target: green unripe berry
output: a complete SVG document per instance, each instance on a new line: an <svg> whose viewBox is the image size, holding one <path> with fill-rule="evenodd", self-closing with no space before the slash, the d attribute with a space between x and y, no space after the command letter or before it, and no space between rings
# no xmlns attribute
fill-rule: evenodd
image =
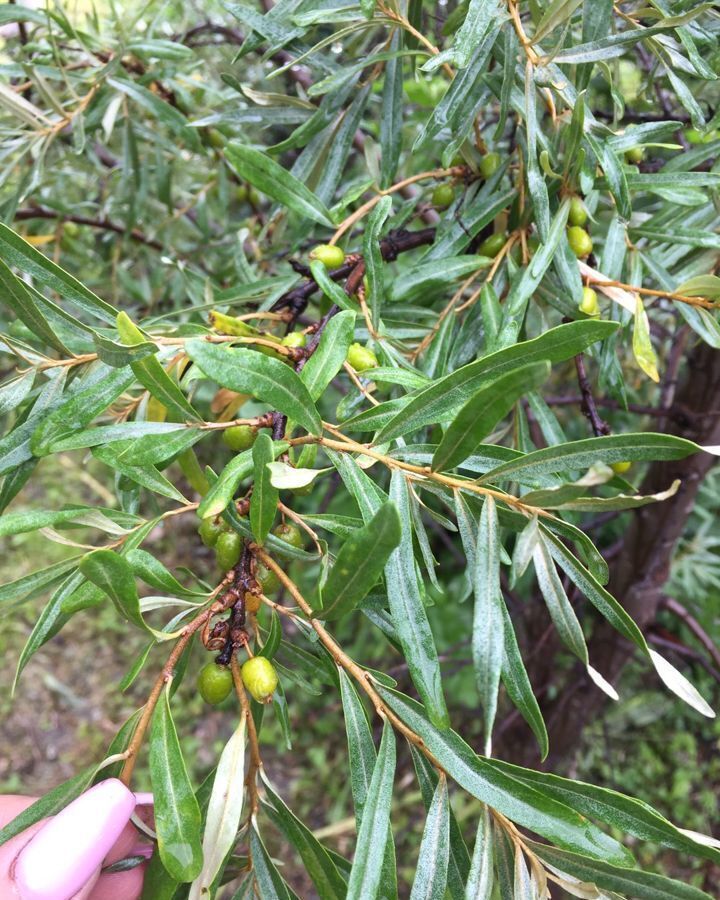
<svg viewBox="0 0 720 900"><path fill-rule="evenodd" d="M308 258L318 260L324 264L327 269L334 269L340 267L343 263L345 259L345 252L339 247L334 245L322 244L314 247L310 253Z"/></svg>
<svg viewBox="0 0 720 900"><path fill-rule="evenodd" d="M276 591L280 585L279 579L275 572L268 567L263 562L258 562L256 568L255 577L264 595L268 596Z"/></svg>
<svg viewBox="0 0 720 900"><path fill-rule="evenodd" d="M304 540L302 532L297 526L288 523L278 525L273 531L274 535L291 546L297 549L301 549L304 544Z"/></svg>
<svg viewBox="0 0 720 900"><path fill-rule="evenodd" d="M226 572L233 568L238 562L240 558L242 542L240 535L235 532L223 532L218 537L215 546L216 559L221 571Z"/></svg>
<svg viewBox="0 0 720 900"><path fill-rule="evenodd" d="M645 153L644 149L640 146L636 146L625 151L625 161L631 164L638 164L643 161Z"/></svg>
<svg viewBox="0 0 720 900"><path fill-rule="evenodd" d="M486 179L490 178L501 167L501 157L499 153L491 152L483 156L479 164L480 174Z"/></svg>
<svg viewBox="0 0 720 900"><path fill-rule="evenodd" d="M453 202L455 195L454 188L449 184L438 184L433 191L431 199L433 205L439 208L446 208Z"/></svg>
<svg viewBox="0 0 720 900"><path fill-rule="evenodd" d="M80 231L80 226L75 222L70 220L63 223L63 230L64 234L71 238L77 237Z"/></svg>
<svg viewBox="0 0 720 900"><path fill-rule="evenodd" d="M576 257L581 258L588 256L593 251L593 243L591 238L587 231L578 226L571 226L567 231L568 241L571 249Z"/></svg>
<svg viewBox="0 0 720 900"><path fill-rule="evenodd" d="M221 519L212 516L202 520L198 530L199 535L204 545L210 548L215 547L219 537L225 530L224 524Z"/></svg>
<svg viewBox="0 0 720 900"><path fill-rule="evenodd" d="M257 434L254 428L248 425L237 425L224 430L222 437L224 443L232 450L236 452L241 452L248 449L254 444Z"/></svg>
<svg viewBox="0 0 720 900"><path fill-rule="evenodd" d="M246 689L257 702L264 703L270 702L278 684L278 675L273 665L266 657L256 656L246 661L241 668L242 681Z"/></svg>
<svg viewBox="0 0 720 900"><path fill-rule="evenodd" d="M702 132L694 128L687 128L684 132L686 138L689 143L694 145L710 143L716 140L720 137L720 132L716 129L706 132Z"/></svg>
<svg viewBox="0 0 720 900"><path fill-rule="evenodd" d="M507 238L505 234L501 233L494 233L483 240L477 248L478 255L493 258L499 254L506 242Z"/></svg>
<svg viewBox="0 0 720 900"><path fill-rule="evenodd" d="M248 203L252 206L258 206L260 202L260 195L254 187L242 184L236 188L235 195L236 202L243 204Z"/></svg>
<svg viewBox="0 0 720 900"><path fill-rule="evenodd" d="M585 206L582 200L579 197L575 196L571 199L569 212L567 221L570 226L584 226L588 218L588 214Z"/></svg>
<svg viewBox="0 0 720 900"><path fill-rule="evenodd" d="M611 464L611 468L615 474L621 475L626 473L631 467L632 463L629 461L620 461Z"/></svg>
<svg viewBox="0 0 720 900"><path fill-rule="evenodd" d="M592 288L585 286L583 289L582 299L579 305L579 310L586 315L594 317L599 315L600 313L597 294Z"/></svg>
<svg viewBox="0 0 720 900"><path fill-rule="evenodd" d="M351 345L348 351L346 359L349 364L356 372L360 373L378 366L378 359L374 352L368 348L356 342Z"/></svg>
<svg viewBox="0 0 720 900"><path fill-rule="evenodd" d="M216 129L212 128L207 131L207 138L210 146L216 149L220 149L224 147L227 139Z"/></svg>
<svg viewBox="0 0 720 900"><path fill-rule="evenodd" d="M306 346L307 340L305 333L299 331L295 331L289 333L283 337L281 344L284 346L294 348L301 348Z"/></svg>
<svg viewBox="0 0 720 900"><path fill-rule="evenodd" d="M228 668L220 666L213 662L204 666L199 673L197 683L198 690L203 699L210 705L217 705L227 698L233 689L233 680L231 672Z"/></svg>

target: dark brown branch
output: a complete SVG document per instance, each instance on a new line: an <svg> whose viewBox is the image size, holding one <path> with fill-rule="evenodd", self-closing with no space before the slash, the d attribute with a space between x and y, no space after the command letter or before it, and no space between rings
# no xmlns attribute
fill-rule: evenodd
<svg viewBox="0 0 720 900"><path fill-rule="evenodd" d="M720 667L720 650L707 633L695 617L680 603L676 600L670 597L665 597L661 605L682 621L699 642L710 655L719 669Z"/></svg>
<svg viewBox="0 0 720 900"><path fill-rule="evenodd" d="M604 420L599 415L592 391L592 387L587 376L582 353L575 356L575 363L579 385L582 397L581 404L582 411L590 422L595 436L607 435L610 434L610 428Z"/></svg>
<svg viewBox="0 0 720 900"><path fill-rule="evenodd" d="M430 227L413 232L403 231L392 232L380 242L381 255L385 261L393 261L401 253L432 243L435 237L436 228ZM313 279L309 279L302 284L293 288L281 296L272 307L274 311L285 309L290 309L296 319L306 308L309 299L318 289L317 283ZM350 276L357 265L356 257L328 273L334 281L339 281Z"/></svg>
<svg viewBox="0 0 720 900"><path fill-rule="evenodd" d="M712 419L720 416L720 409L713 409L705 411L694 411L682 405L676 404L668 410L653 406L629 403L626 407L618 401L608 398L594 398L597 406L610 409L663 418L669 418L681 424L686 424L695 419ZM549 406L574 406L582 402L582 396L576 395L568 395L566 396L551 396L544 399Z"/></svg>
<svg viewBox="0 0 720 900"><path fill-rule="evenodd" d="M64 221L68 221L102 230L109 231L128 237L138 242L158 250L163 250L164 246L160 241L149 237L137 228L129 229L106 218L93 218L71 213L65 213L44 207L38 206L32 206L28 208L19 209L15 215L15 220L47 219L51 220L60 219Z"/></svg>

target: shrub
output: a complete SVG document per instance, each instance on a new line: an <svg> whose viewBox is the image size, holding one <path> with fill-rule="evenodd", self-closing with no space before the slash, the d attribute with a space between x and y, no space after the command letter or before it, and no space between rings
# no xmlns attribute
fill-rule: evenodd
<svg viewBox="0 0 720 900"><path fill-rule="evenodd" d="M717 18L707 4L668 3L622 9L604 1L533 3L474 0L454 6L364 0L353 6L282 2L264 12L243 3L208 9L207 20L195 20L178 3L71 22L62 11L5 6L2 18L10 32L3 69L0 270L5 377L0 402L8 426L0 444L0 535L37 531L76 550L64 563L38 568L0 588L8 610L50 592L17 663L17 672L76 615L91 617L110 600L127 629L146 641L125 681L147 684L147 701L121 728L104 762L56 789L54 810L109 772L130 784L141 747L148 745L159 842L146 878L146 897L210 897L233 878L240 896L295 897L263 843L277 830L298 857L320 898L395 897L399 891L391 825L398 741L408 746L426 813L414 874L411 897L546 897L549 883L579 897L708 897L702 890L635 867L629 836L718 864L718 844L677 827L638 798L537 768L547 756L557 772L569 742L552 729L581 732L632 651L696 712L712 717L708 703L637 625L651 626L674 549L710 460L700 444L718 444L702 403L720 379L717 276ZM309 709L337 722L332 698L342 703L357 837L352 861L323 844L286 805L261 763L266 735L301 729ZM232 673L238 724L215 769L198 788L192 784L172 717L179 682L202 671L223 682L211 701L224 700ZM54 510L25 500L46 460L60 454L91 468L112 501L101 507L72 496ZM636 508L612 586L590 528ZM191 519L199 531L192 559L165 556L152 537ZM450 801L450 785L478 801L474 848L469 850ZM475 694L448 673L452 632L471 650ZM694 366L686 392L695 412L673 408L673 386L684 359ZM4 840L50 808L42 805L0 833ZM93 550L72 536L79 526L93 530ZM517 732L511 707L528 725Z"/></svg>

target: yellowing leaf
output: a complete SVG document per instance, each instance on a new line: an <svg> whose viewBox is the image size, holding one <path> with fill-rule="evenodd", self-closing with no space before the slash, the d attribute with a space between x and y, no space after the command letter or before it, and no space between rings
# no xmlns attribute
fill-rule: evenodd
<svg viewBox="0 0 720 900"><path fill-rule="evenodd" d="M651 343L648 318L640 298L636 296L635 319L633 337L633 352L636 360L641 369L655 382L659 382L659 375L657 367L657 358Z"/></svg>

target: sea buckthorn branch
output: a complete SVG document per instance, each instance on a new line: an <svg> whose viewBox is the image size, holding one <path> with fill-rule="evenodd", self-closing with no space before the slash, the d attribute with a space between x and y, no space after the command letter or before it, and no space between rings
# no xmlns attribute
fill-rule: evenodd
<svg viewBox="0 0 720 900"><path fill-rule="evenodd" d="M398 12L390 8L385 3L378 3L377 10L393 22L397 24L409 33L430 52L431 55L436 56L440 53L439 49L424 35L420 32L402 15ZM447 63L443 63L443 69L450 78L454 78L455 73L451 66Z"/></svg>
<svg viewBox="0 0 720 900"><path fill-rule="evenodd" d="M452 489L465 491L486 497L491 496L496 500L522 513L528 517L539 516L550 519L557 519L551 513L539 507L531 507L512 495L499 490L482 486L473 481L432 471L429 466L420 466L392 458L368 446L356 442L344 436L336 427L324 422L325 429L343 439L335 440L321 436L309 435L288 440L293 445L313 443L341 452L356 453L376 459L388 468L399 470L410 475L436 482Z"/></svg>
<svg viewBox="0 0 720 900"><path fill-rule="evenodd" d="M691 296L670 291L646 288L603 277L599 278L589 274L586 278L587 282L601 287L615 287L651 297L664 298L694 306L712 309L720 308L720 301L715 301L702 296Z"/></svg>
<svg viewBox="0 0 720 900"><path fill-rule="evenodd" d="M593 432L596 437L610 434L610 428L606 422L600 417L595 401L591 385L585 367L583 354L578 354L575 358L575 363L579 388L581 392L581 409L583 413L590 422Z"/></svg>
<svg viewBox="0 0 720 900"><path fill-rule="evenodd" d="M380 251L384 261L392 261L402 253L432 243L435 238L436 230L433 226L415 231L408 231L403 229L391 232L380 241ZM292 310L294 320L304 311L310 298L319 288L318 284L310 277L302 284L291 289L281 296L272 306L272 311L276 312L286 308ZM329 277L336 282L348 277L356 266L357 259L349 256L346 262L337 268L328 272Z"/></svg>
<svg viewBox="0 0 720 900"><path fill-rule="evenodd" d="M172 679L180 657L196 632L204 626L213 616L227 608L226 601L213 599L224 589L234 576L234 572L230 571L207 599L214 601L190 623L186 625L166 661L151 691L125 754L125 762L118 778L129 787L139 751L165 684Z"/></svg>
<svg viewBox="0 0 720 900"><path fill-rule="evenodd" d="M461 178L467 176L470 170L464 165L427 171L411 176L396 183L388 188L379 190L377 194L348 216L338 227L328 243L332 245L336 244L345 233L357 222L370 212L383 197L401 191L411 185L423 180L453 177Z"/></svg>
<svg viewBox="0 0 720 900"><path fill-rule="evenodd" d="M267 567L273 571L305 616L321 642L337 664L351 675L369 697L378 715L387 720L411 743L421 751L438 771L443 772L443 768L427 747L421 737L402 721L383 701L372 684L372 676L347 655L315 615L310 605L306 600L295 583L274 560L260 546L253 546L253 552ZM282 605L269 601L273 608L284 615L287 611Z"/></svg>
<svg viewBox="0 0 720 900"><path fill-rule="evenodd" d="M248 745L250 749L250 762L245 780L245 784L248 790L250 805L250 816L254 818L260 806L257 784L257 775L263 771L263 765L260 751L257 731L251 708L243 682L236 656L233 654L230 660L230 665L235 691L241 706L242 714L245 718L246 722L248 741Z"/></svg>

